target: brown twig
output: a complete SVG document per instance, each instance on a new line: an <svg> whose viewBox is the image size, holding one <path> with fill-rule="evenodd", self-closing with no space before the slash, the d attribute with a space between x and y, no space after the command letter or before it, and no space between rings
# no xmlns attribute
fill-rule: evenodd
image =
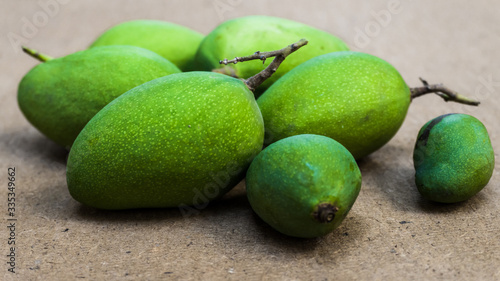
<svg viewBox="0 0 500 281"><path fill-rule="evenodd" d="M244 57L236 57L231 60L225 59L220 61L220 64L226 65L230 63L236 64L237 62L241 62L258 59L263 61L264 64L267 58L274 57L274 59L265 69L253 76L243 81L252 92L268 78L274 74L278 68L280 64L284 61L286 57L300 48L306 45L309 42L305 39L302 39L297 42L279 50L267 52L256 52L252 55Z"/></svg>
<svg viewBox="0 0 500 281"><path fill-rule="evenodd" d="M477 106L481 102L473 100L458 93L448 88L441 84L435 84L431 85L424 79L420 78L424 86L422 87L416 87L410 89L411 95L412 100L417 97L430 93L434 93L442 98L446 101L453 101L459 103Z"/></svg>

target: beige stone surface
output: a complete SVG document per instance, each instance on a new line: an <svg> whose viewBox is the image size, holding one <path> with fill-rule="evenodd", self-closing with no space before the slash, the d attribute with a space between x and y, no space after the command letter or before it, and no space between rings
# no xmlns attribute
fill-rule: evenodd
<svg viewBox="0 0 500 281"><path fill-rule="evenodd" d="M0 19L0 188L1 225L0 230L0 280L340 280L500 280L500 164L500 101L500 22L498 18L500 1L417 1L405 0L351 1L248 1L224 0L192 1L92 1L61 0L47 13L40 4L49 0L31 1L0 0ZM137 210L110 212L87 208L72 199L68 192L65 179L66 152L43 136L27 122L17 106L16 95L18 82L37 62L24 54L8 39L16 34L24 44L54 56L62 56L85 48L106 28L123 21L144 18L165 20L184 25L206 34L223 20L251 14L265 14L297 20L338 35L355 50L374 54L392 63L411 86L419 85L419 76L434 83L441 82L482 102L479 109L445 102L434 96L421 97L413 102L402 128L388 144L359 163L363 176L362 190L351 212L338 229L326 237L308 240L290 238L278 233L261 221L250 209L242 183L222 200L211 205L195 216L183 217L177 209ZM427 121L439 115L452 112L473 114L487 126L496 154L496 169L488 186L474 198L460 204L446 205L433 204L422 199L416 190L411 154L418 129ZM16 167L16 274L8 273L8 258L7 167ZM26 27L35 23L35 29Z"/></svg>

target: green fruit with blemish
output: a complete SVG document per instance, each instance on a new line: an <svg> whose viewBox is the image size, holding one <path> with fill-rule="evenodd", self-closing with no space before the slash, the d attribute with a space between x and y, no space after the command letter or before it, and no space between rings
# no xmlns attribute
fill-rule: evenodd
<svg viewBox="0 0 500 281"><path fill-rule="evenodd" d="M323 136L306 134L286 138L276 142L267 147L254 159L247 173L246 184L248 199L254 211L267 223L280 232L290 236L308 238L322 236L332 231L339 226L353 205L359 193L361 185L361 173L353 157L346 148L333 139Z"/></svg>
<svg viewBox="0 0 500 281"><path fill-rule="evenodd" d="M331 52L348 50L347 45L339 38L331 34L299 22L286 19L259 15L260 16L247 16L229 20L219 25L204 38L200 45L195 58L195 70L211 71L216 70L223 73L241 78L248 78L262 70L271 63L271 59L263 61L257 60L224 66L219 63L220 60L229 59L242 56L242 54L252 54L257 51L266 52L280 49L285 45L303 38L309 41L307 48L290 55L281 65L274 75L263 83L256 91L256 97L260 94L283 75L300 64L314 57Z"/></svg>
<svg viewBox="0 0 500 281"><path fill-rule="evenodd" d="M257 101L262 112L266 129L266 145L290 136L301 134L316 134L330 137L341 143L353 154L354 158L359 159L377 150L389 141L396 133L402 124L410 104L410 89L396 69L384 60L368 54L347 51L327 54L313 58L291 70L271 86Z"/></svg>
<svg viewBox="0 0 500 281"><path fill-rule="evenodd" d="M105 46L82 51L59 58L54 59L41 55L41 59L46 61L36 66L25 75L19 85L18 92L18 103L21 110L30 123L46 136L61 145L69 149L75 139L86 124L97 112L114 99L127 91L148 81L180 71L177 67L167 60L155 53L142 48L131 46ZM39 55L34 50L26 49L24 50L35 56Z"/></svg>
<svg viewBox="0 0 500 281"><path fill-rule="evenodd" d="M430 200L445 203L452 203L467 200L483 189L489 181L494 171L495 157L488 133L484 125L475 117L465 114L448 114L437 117L426 123L419 131L414 150L413 159L416 172L415 177L416 185L422 196Z"/></svg>
<svg viewBox="0 0 500 281"><path fill-rule="evenodd" d="M183 71L187 71L192 70L194 57L200 43L204 36L198 32L183 26L168 22L156 20L133 20L116 25L108 29L102 34L92 43L91 47L113 45L131 45L141 47L152 51L162 56L172 62Z"/></svg>
<svg viewBox="0 0 500 281"><path fill-rule="evenodd" d="M196 208L186 206L195 205L199 210L210 201L220 197L242 180L248 167L263 145L264 129L262 117L253 95L243 81L222 74L207 72L186 72L159 78L134 88L113 101L100 111L85 127L76 140L70 152L67 167L67 184L72 197L85 205L105 209L121 209L167 207L178 207L189 213Z"/></svg>

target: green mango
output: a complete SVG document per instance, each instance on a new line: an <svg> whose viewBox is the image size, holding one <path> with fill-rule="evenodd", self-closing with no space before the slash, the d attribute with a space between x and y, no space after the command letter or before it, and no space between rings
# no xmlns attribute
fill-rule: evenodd
<svg viewBox="0 0 500 281"><path fill-rule="evenodd" d="M88 121L101 109L118 96L139 85L159 77L180 72L178 68L167 60L153 52L142 48L130 46L107 46L82 51L59 58L49 60L36 66L25 75L19 85L18 92L18 103L21 110L31 124L50 139L67 148L71 147L72 143Z"/></svg>
<svg viewBox="0 0 500 281"><path fill-rule="evenodd" d="M152 51L162 56L172 62L183 71L188 71L193 69L193 60L198 47L205 35L183 26L163 21L155 20L133 20L116 25L110 28L102 34L92 43L90 47L113 45L131 45L141 47Z"/></svg>
<svg viewBox="0 0 500 281"><path fill-rule="evenodd" d="M271 86L257 101L262 113L266 129L266 144L291 136L301 134L316 134L330 137L339 142L351 152L356 159L362 158L378 149L390 140L396 133L402 124L410 104L410 90L396 69L384 60L368 54L346 51L327 54L313 58L291 70Z"/></svg>
<svg viewBox="0 0 500 281"><path fill-rule="evenodd" d="M264 149L254 160L251 164L246 177L246 186L248 199L254 211L267 223L280 232L290 236L308 238L322 236L332 231L339 226L353 205L359 193L361 186L361 173L353 157L346 148L336 141L324 136L306 134L289 137L272 144Z"/></svg>
<svg viewBox="0 0 500 281"><path fill-rule="evenodd" d="M76 140L69 154L67 166L67 181L69 192L74 199L86 205L103 209L119 209L169 207L180 207L183 212L190 214L194 208L186 206L194 205L200 209L210 201L220 197L243 179L246 171L252 160L262 149L264 134L263 120L253 95L241 80L217 73L205 72L185 72L156 79L128 91L102 109L85 127Z"/></svg>
<svg viewBox="0 0 500 281"><path fill-rule="evenodd" d="M446 114L433 119L425 124L419 131L413 154L414 166L416 171L415 178L416 186L423 197L436 202L449 203L464 201L475 195L487 185L494 171L495 157L488 133L484 125L475 117L465 114Z"/></svg>
<svg viewBox="0 0 500 281"><path fill-rule="evenodd" d="M218 26L203 39L196 54L195 61L195 70L211 71L217 68L219 72L241 78L249 78L268 66L272 60L266 60L264 64L260 60L248 61L241 63L228 65L222 68L218 61L228 58L240 57L244 54L252 54L257 51L272 51L280 49L291 42L295 42L303 38L307 39L309 43L307 47L291 55L280 65L279 69L256 90L255 95L259 95L279 78L296 66L316 56L332 52L349 50L346 44L335 36L326 32L301 23L286 19L266 16L247 16L226 21Z"/></svg>

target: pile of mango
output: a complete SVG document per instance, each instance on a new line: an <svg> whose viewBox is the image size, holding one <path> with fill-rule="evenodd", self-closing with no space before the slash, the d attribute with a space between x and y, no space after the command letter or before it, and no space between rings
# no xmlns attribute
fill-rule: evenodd
<svg viewBox="0 0 500 281"><path fill-rule="evenodd" d="M327 234L339 225L352 207L361 189L361 174L356 161L372 153L387 143L401 127L413 98L426 93L436 93L445 99L475 105L479 103L441 87L434 87L424 82L424 87L410 88L395 68L384 60L369 54L350 51L342 40L329 33L295 21L267 16L249 16L225 21L205 36L188 28L164 21L140 20L121 23L107 30L85 50L59 58L52 58L27 48L26 52L42 61L25 75L18 88L18 103L27 120L48 138L69 150L67 165L67 183L71 196L80 203L100 209L175 208L186 214L203 208L211 201L221 197L245 178L248 199L253 209L263 220L282 233L298 237L315 237ZM494 170L494 154L486 128L478 119L466 114L448 114L429 121L418 133L414 153L416 187L424 197L434 201L451 203L466 200L486 186ZM256 60L243 60L241 56L255 56ZM251 88L249 81L261 80ZM284 56L279 50L289 50Z"/></svg>

